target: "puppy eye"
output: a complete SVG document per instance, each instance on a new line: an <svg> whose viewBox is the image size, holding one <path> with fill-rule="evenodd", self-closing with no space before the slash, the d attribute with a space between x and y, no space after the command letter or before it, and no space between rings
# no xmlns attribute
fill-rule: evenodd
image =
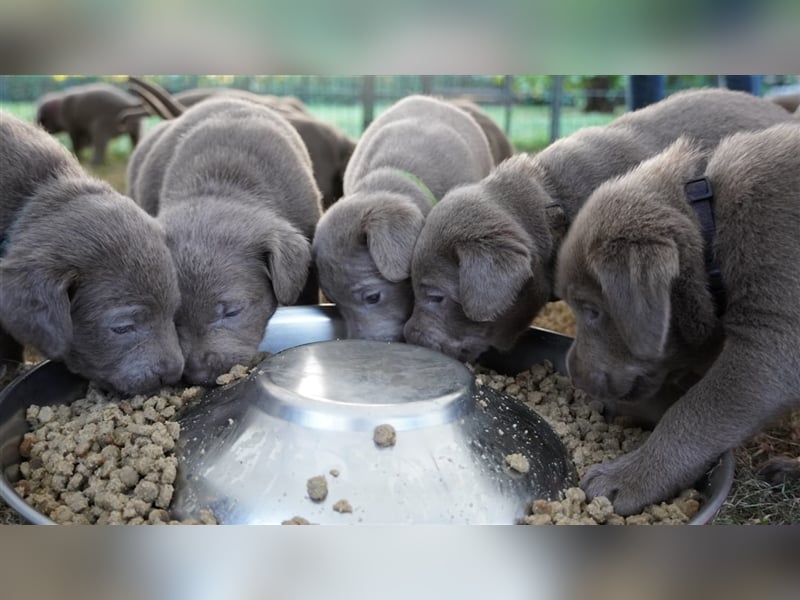
<svg viewBox="0 0 800 600"><path fill-rule="evenodd" d="M600 318L601 314L599 308L594 305L590 304L584 304L583 307L583 311L585 318L589 321L595 321Z"/></svg>
<svg viewBox="0 0 800 600"><path fill-rule="evenodd" d="M111 328L112 331L117 334L122 334L129 333L135 330L135 325L131 324L122 326L112 327Z"/></svg>
<svg viewBox="0 0 800 600"><path fill-rule="evenodd" d="M442 303L444 300L444 295L434 293L430 293L426 295L428 302L435 303Z"/></svg>
<svg viewBox="0 0 800 600"><path fill-rule="evenodd" d="M374 292L364 296L364 302L367 304L376 304L380 301L381 297L381 292Z"/></svg>
<svg viewBox="0 0 800 600"><path fill-rule="evenodd" d="M215 308L215 320L235 317L242 312L244 305L240 304L235 304L219 303Z"/></svg>

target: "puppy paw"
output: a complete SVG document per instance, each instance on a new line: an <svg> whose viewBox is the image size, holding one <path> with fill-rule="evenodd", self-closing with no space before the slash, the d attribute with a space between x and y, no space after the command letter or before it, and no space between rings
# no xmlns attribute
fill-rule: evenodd
<svg viewBox="0 0 800 600"><path fill-rule="evenodd" d="M617 514L624 516L640 513L645 506L667 499L675 488L656 476L660 470L653 467L639 449L607 462L592 466L581 480L580 485L587 495L587 502L598 496L605 496L610 500Z"/></svg>
<svg viewBox="0 0 800 600"><path fill-rule="evenodd" d="M796 458L782 457L774 457L765 462L759 469L757 474L759 478L772 486L779 486L785 483L800 480L800 457Z"/></svg>

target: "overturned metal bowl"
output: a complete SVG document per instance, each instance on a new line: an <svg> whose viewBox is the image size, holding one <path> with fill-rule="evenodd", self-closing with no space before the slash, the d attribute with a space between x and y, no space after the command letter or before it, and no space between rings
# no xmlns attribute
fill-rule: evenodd
<svg viewBox="0 0 800 600"><path fill-rule="evenodd" d="M222 523L275 524L299 516L317 524L458 523L503 524L520 520L532 498L554 498L574 481L574 473L563 444L549 426L529 409L491 389L477 388L472 374L463 364L434 351L412 345L352 340L317 342L290 348L267 359L244 381L209 393L181 419L181 436L177 450L181 470L170 512L183 519L208 506ZM308 479L324 475L328 492L324 501L313 501L306 489ZM375 428L389 424L397 436L394 445L382 448L372 439ZM529 457L530 469L524 474L507 467L505 456L516 453ZM331 507L341 499L352 505L352 512L338 513Z"/></svg>
<svg viewBox="0 0 800 600"><path fill-rule="evenodd" d="M327 342L344 336L343 324L333 306L280 308L272 319L260 349L275 353L242 382L214 390L181 419L182 431L177 449L180 467L171 512L179 518L210 506L221 523L279 523L298 515L314 523L513 523L523 516L532 498L551 497L575 479L559 439L531 410L486 387L476 391L471 374L459 363L437 353L409 345L347 340ZM0 495L30 523L52 523L17 496L10 484L17 479L18 445L27 427L23 413L30 403L51 404L70 402L84 394L87 382L54 363L45 363L15 381L0 394ZM488 353L479 361L486 366L511 375L547 358L562 373L570 338L531 327L510 354ZM708 499L691 523L705 524L717 513L728 492L733 478L733 453L727 453L698 486ZM378 448L372 438L375 425L390 423L398 433L395 446ZM329 494L323 502L313 502L307 494L306 481L315 476L325 475ZM531 467L526 475L508 468L504 456L518 452L529 458ZM354 512L335 513L333 504L346 498Z"/></svg>

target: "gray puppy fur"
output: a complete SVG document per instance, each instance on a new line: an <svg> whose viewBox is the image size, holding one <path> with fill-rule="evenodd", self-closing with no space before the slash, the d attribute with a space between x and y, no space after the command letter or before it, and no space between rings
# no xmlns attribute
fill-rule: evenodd
<svg viewBox="0 0 800 600"><path fill-rule="evenodd" d="M186 362L184 376L190 383L209 384L237 363L249 364L258 356L257 347L278 304L294 304L307 282L311 263L310 244L320 212L320 193L312 177L310 157L297 132L276 112L264 106L230 97L203 101L158 129L151 144L145 140L132 158L139 166L138 182L134 190L136 200L142 202L155 196L160 207L157 217L167 231L167 241L176 263L182 301L175 320Z"/></svg>
<svg viewBox="0 0 800 600"><path fill-rule="evenodd" d="M485 135L472 118L463 111L435 98L416 95L404 98L382 113L362 134L345 174L344 185L345 196L325 213L319 223L313 249L321 289L326 297L336 303L346 322L348 337L392 341L402 340L403 325L410 314L413 302L410 278L411 256L417 236L433 203L453 187L477 181L490 172L492 159Z"/></svg>
<svg viewBox="0 0 800 600"><path fill-rule="evenodd" d="M266 106L280 113L298 132L309 153L312 162L315 181L322 194L322 206L324 211L343 195L343 178L346 166L355 147L355 141L337 127L313 117L299 99L291 96L278 96L258 94L242 90L226 88L200 88L188 90L175 94L173 98L185 108L213 98L234 97ZM132 194L138 183L138 165L131 162L128 168L128 193ZM142 199L142 206L152 214L157 212L157 194L153 193ZM147 138L151 137L148 131Z"/></svg>
<svg viewBox="0 0 800 600"><path fill-rule="evenodd" d="M571 220L594 189L609 178L622 174L643 160L658 153L683 134L696 138L704 149L713 147L725 136L738 131L759 129L794 119L775 104L745 93L720 89L681 91L658 103L620 117L607 126L586 128L554 143L535 156L518 155L504 161L484 181L452 190L430 213L415 246L412 267L415 307L404 333L408 341L442 351L461 360L472 361L491 346L505 352L553 294L552 281L557 251Z"/></svg>
<svg viewBox="0 0 800 600"><path fill-rule="evenodd" d="M125 134L129 135L132 145L136 146L139 139L142 115L129 115L125 112L140 105L137 98L112 85L103 83L90 84L73 86L63 91L46 94L39 99L37 107L36 121L50 133L68 132L74 152L78 156L82 149L90 144L93 148L91 165L98 165L105 162L107 144L115 137Z"/></svg>
<svg viewBox="0 0 800 600"><path fill-rule="evenodd" d="M577 316L577 335L568 356L568 369L575 383L591 395L618 408L657 403L656 410L664 410L661 395L664 384L683 377L693 383L668 407L644 446L613 461L592 467L581 482L589 497L607 496L621 515L639 511L644 505L666 499L694 482L726 450L736 446L800 400L800 276L800 238L800 124L783 124L763 131L736 134L722 141L704 168L708 152L684 138L629 173L598 188L575 219L560 251L556 285ZM713 186L716 229L715 251L728 300L722 317L718 319L708 285L700 222L685 196L684 183L704 172Z"/></svg>
<svg viewBox="0 0 800 600"><path fill-rule="evenodd" d="M468 99L464 98L455 98L448 101L472 116L483 131L487 138L495 165L510 157L514 154L514 150L513 146L505 133L485 111L480 106Z"/></svg>
<svg viewBox="0 0 800 600"><path fill-rule="evenodd" d="M162 227L128 198L119 194L104 182L88 177L66 149L41 129L0 112L0 238L3 247L0 258L0 325L20 343L33 346L47 358L63 361L70 370L126 394L142 393L180 380L183 362L173 319L179 303L177 276Z"/></svg>

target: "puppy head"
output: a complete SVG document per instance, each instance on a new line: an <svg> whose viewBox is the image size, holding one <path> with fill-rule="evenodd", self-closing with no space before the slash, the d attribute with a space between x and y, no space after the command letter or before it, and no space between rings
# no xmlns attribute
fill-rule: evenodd
<svg viewBox="0 0 800 600"><path fill-rule="evenodd" d="M190 384L208 385L236 364L251 364L258 356L257 348L264 335L268 321L280 304L293 304L306 284L311 259L308 240L285 220L248 207L230 204L223 215L183 210L166 212L162 219L168 234L168 244L175 260L181 294L181 304L176 316L178 334L186 362L183 376Z"/></svg>
<svg viewBox="0 0 800 600"><path fill-rule="evenodd" d="M424 222L424 217L420 209L400 196L386 192L361 193L344 198L332 206L321 218L315 234L313 249L321 289L327 298L336 303L345 320L349 337L387 341L398 341L402 339L403 326L411 312L413 299L410 281L411 259L415 242Z"/></svg>
<svg viewBox="0 0 800 600"><path fill-rule="evenodd" d="M702 240L696 226L683 206L683 183L694 176L701 160L700 154L686 140L680 140L662 154L644 163L620 179L608 181L594 192L573 223L559 253L556 281L557 293L567 301L576 317L577 335L568 355L568 369L575 383L590 394L624 411L626 406L652 398L662 386L668 374L684 360L690 345L682 329L699 331L714 321L713 304L707 289L702 256Z"/></svg>
<svg viewBox="0 0 800 600"><path fill-rule="evenodd" d="M415 297L413 314L403 330L409 342L435 349L464 361L472 361L491 346L504 350L508 349L549 295L550 289L534 240L506 210L494 203L482 183L453 189L431 210L415 247L412 265L412 279Z"/></svg>
<svg viewBox="0 0 800 600"><path fill-rule="evenodd" d="M173 321L179 301L176 273L160 226L130 200L99 185L93 191L69 202L64 209L15 229L9 252L0 265L0 318L4 327L19 341L34 346L46 357L63 361L69 369L124 394L144 393L179 380L183 362ZM72 196L69 190L61 189L63 195Z"/></svg>
<svg viewBox="0 0 800 600"><path fill-rule="evenodd" d="M58 133L65 130L60 114L61 94L53 94L47 94L41 98L37 105L37 109L35 122L39 124L49 133Z"/></svg>

